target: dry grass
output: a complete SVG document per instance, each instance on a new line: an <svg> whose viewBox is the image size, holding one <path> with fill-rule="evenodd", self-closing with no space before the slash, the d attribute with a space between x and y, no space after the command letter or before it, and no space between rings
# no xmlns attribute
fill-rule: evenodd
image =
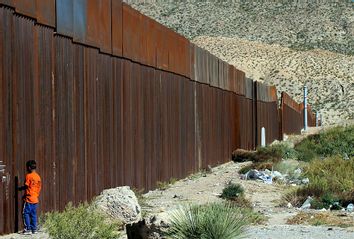
<svg viewBox="0 0 354 239"><path fill-rule="evenodd" d="M302 224L316 226L324 225L329 226L348 227L354 227L354 219L352 215L347 213L339 212L331 212L325 211L327 212L301 212L299 213L295 216L289 219L288 218L287 224Z"/></svg>

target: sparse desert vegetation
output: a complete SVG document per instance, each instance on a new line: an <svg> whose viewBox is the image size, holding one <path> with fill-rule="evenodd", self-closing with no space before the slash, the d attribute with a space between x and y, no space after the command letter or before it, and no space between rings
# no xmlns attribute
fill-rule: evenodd
<svg viewBox="0 0 354 239"><path fill-rule="evenodd" d="M88 204L86 202L75 207L71 204L68 204L63 212L55 212L47 213L44 217L44 227L50 236L50 238L57 239L77 238L96 239L94 238L110 239L117 238L122 227L122 223L116 222L108 221L105 216Z"/></svg>

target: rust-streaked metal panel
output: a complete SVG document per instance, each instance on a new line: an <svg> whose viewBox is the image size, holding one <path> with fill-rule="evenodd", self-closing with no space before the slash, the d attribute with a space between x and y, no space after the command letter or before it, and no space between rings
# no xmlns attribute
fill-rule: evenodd
<svg viewBox="0 0 354 239"><path fill-rule="evenodd" d="M14 7L15 5L14 6L14 1L12 0L0 0L0 5L6 5L4 6Z"/></svg>
<svg viewBox="0 0 354 239"><path fill-rule="evenodd" d="M253 89L253 84L254 84L252 79L248 78L245 78L245 97L249 99L253 99L254 97L253 92L254 94Z"/></svg>
<svg viewBox="0 0 354 239"><path fill-rule="evenodd" d="M140 41L142 32L143 31L142 26L142 17L140 13L136 10L129 6L130 5L123 4L123 56L137 62L139 62L141 56L140 55L142 51L142 45Z"/></svg>
<svg viewBox="0 0 354 239"><path fill-rule="evenodd" d="M36 17L36 4L37 0L13 0L13 4L16 9L16 13L17 12L24 15L28 16L35 19Z"/></svg>
<svg viewBox="0 0 354 239"><path fill-rule="evenodd" d="M56 14L55 9L55 0L36 0L36 16L38 23L49 26L55 28L55 18Z"/></svg>
<svg viewBox="0 0 354 239"><path fill-rule="evenodd" d="M160 63L161 57L158 51L156 54L156 47L159 43L158 37L160 37L157 32L158 30L165 31L168 29L159 24L155 21L143 15L139 12L128 5L123 4L123 53L124 57L132 59L134 61L147 65L155 67L157 66L157 62ZM166 62L160 67L163 69L169 70L170 63L169 54L170 56L166 43L158 46L163 52L167 52L166 57ZM167 40L166 32L161 35L166 39L165 43L171 42L173 39ZM158 54L158 57L155 55Z"/></svg>
<svg viewBox="0 0 354 239"><path fill-rule="evenodd" d="M243 71L236 69L236 93L240 95L244 95L243 96L246 94L246 90L245 73Z"/></svg>
<svg viewBox="0 0 354 239"><path fill-rule="evenodd" d="M300 134L303 127L302 110L301 112L300 106L297 102L292 99L287 93L283 92L282 91L281 100L281 137L285 134Z"/></svg>
<svg viewBox="0 0 354 239"><path fill-rule="evenodd" d="M112 11L111 15L112 19L111 21L112 29L111 36L112 34L112 54L116 56L122 56L123 54L123 22L122 1L120 0L112 0L111 7L112 7Z"/></svg>
<svg viewBox="0 0 354 239"><path fill-rule="evenodd" d="M143 53L141 56L144 59L140 60L147 65L154 67L156 67L156 47L157 49L156 40L156 27L157 23L153 19L146 17L142 16L142 28L143 32L141 36L141 41Z"/></svg>
<svg viewBox="0 0 354 239"><path fill-rule="evenodd" d="M237 93L236 84L236 69L233 65L229 65L228 76L228 85L227 90L231 91L232 92Z"/></svg>
<svg viewBox="0 0 354 239"><path fill-rule="evenodd" d="M156 50L156 67L159 69L168 70L169 64L169 60L168 43L168 39L166 35L166 28L162 25L158 23L156 23L156 45L158 46Z"/></svg>
<svg viewBox="0 0 354 239"><path fill-rule="evenodd" d="M111 53L111 4L111 0L87 0L86 7L87 7L86 12L87 16L86 29L87 29L86 34L86 38L85 43L99 48L103 52L107 53ZM76 12L73 13L76 14Z"/></svg>
<svg viewBox="0 0 354 239"><path fill-rule="evenodd" d="M76 0L72 2L73 6L73 41L76 42L85 44L87 32L87 11L86 13L87 7L87 0Z"/></svg>
<svg viewBox="0 0 354 239"><path fill-rule="evenodd" d="M224 89L228 89L225 87L228 87L229 75L229 64L219 59L219 75L218 79L219 83L218 82L219 88Z"/></svg>
<svg viewBox="0 0 354 239"><path fill-rule="evenodd" d="M48 26L53 27L55 27L55 0L0 0L0 4L6 5L4 6L14 7L16 12L19 14L27 16L37 20L38 23Z"/></svg>
<svg viewBox="0 0 354 239"><path fill-rule="evenodd" d="M73 1L69 0L56 0L56 29L57 33L70 37L74 37L74 10Z"/></svg>
<svg viewBox="0 0 354 239"><path fill-rule="evenodd" d="M204 68L203 67L203 62L202 49L197 46L194 46L194 68L195 72L194 80L198 82L202 82L202 73Z"/></svg>
<svg viewBox="0 0 354 239"><path fill-rule="evenodd" d="M195 67L196 69L195 60L195 45L192 43L190 43L190 79L194 81L195 81Z"/></svg>
<svg viewBox="0 0 354 239"><path fill-rule="evenodd" d="M200 72L202 68L201 59L202 59L200 55L200 49L199 47L195 45L194 48L194 75L193 79L198 82L200 82L201 81L200 76Z"/></svg>
<svg viewBox="0 0 354 239"><path fill-rule="evenodd" d="M218 58L215 56L209 53L208 54L208 66L207 70L209 71L209 81L211 86L218 87Z"/></svg>
<svg viewBox="0 0 354 239"><path fill-rule="evenodd" d="M269 86L265 84L260 82L256 82L257 86L257 100L264 102L276 102L277 100L276 88L273 86Z"/></svg>
<svg viewBox="0 0 354 239"><path fill-rule="evenodd" d="M113 154L112 159L114 163L113 166L114 171L112 172L114 181L114 185L124 185L124 176L123 145L123 80L124 80L123 76L123 72L124 60L117 58L112 58L113 64L113 75L112 79L113 83L113 123L114 121L113 128Z"/></svg>
<svg viewBox="0 0 354 239"><path fill-rule="evenodd" d="M36 25L36 36L38 44L35 48L36 51L34 59L37 69L37 75L35 79L35 103L34 107L35 113L35 140L36 144L35 157L38 163L40 176L45 179L46 183L43 187L44 190L41 197L41 212L56 209L56 199L55 194L57 189L56 187L55 174L55 152L53 143L54 133L53 106L54 102L53 98L54 92L54 79L53 75L54 69L54 38L53 29L44 26Z"/></svg>
<svg viewBox="0 0 354 239"><path fill-rule="evenodd" d="M12 68L17 65L13 57L14 42L12 37L13 21L13 16L12 18L13 11L7 8L0 7L0 154L2 165L5 165L5 174L0 173L1 179L4 175L7 179L6 182L3 182L0 188L0 217L7 220L0 220L0 235L14 231L14 224L15 218L14 211L14 203L13 196L15 195L14 188L14 171L15 164L13 156L14 143L13 136L13 117L15 106L13 103L13 92L16 90L14 84L14 76L12 73Z"/></svg>
<svg viewBox="0 0 354 239"><path fill-rule="evenodd" d="M257 145L260 145L261 134L261 128L264 127L266 131L266 143L269 144L273 142L275 140L279 140L280 138L279 125L279 115L278 111L277 102L271 102L257 101Z"/></svg>

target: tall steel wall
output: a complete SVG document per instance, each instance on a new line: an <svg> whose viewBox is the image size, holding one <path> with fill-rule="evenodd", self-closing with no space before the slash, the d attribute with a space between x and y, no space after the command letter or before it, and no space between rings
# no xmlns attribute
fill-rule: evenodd
<svg viewBox="0 0 354 239"><path fill-rule="evenodd" d="M61 210L70 201L76 203L91 199L104 189L122 185L128 185L146 190L154 188L157 181L166 181L172 177L181 178L200 169L228 161L233 150L238 148L253 149L260 143L260 127L266 127L268 144L279 137L279 116L275 88L246 79L243 72L190 43L183 37L132 9L118 0L43 1L39 0L23 1L0 0L5 6L0 7L0 146L1 159L6 166L5 180L0 187L0 234L13 231L19 226L21 196L14 191L17 181L23 183L25 172L25 161L36 158L44 182L40 206L40 211Z"/></svg>
<svg viewBox="0 0 354 239"><path fill-rule="evenodd" d="M281 127L281 138L285 134L289 135L292 134L300 134L302 129L304 128L304 107L303 103L298 103L289 96L286 92L282 92L281 97L280 117ZM316 126L316 115L312 111L309 104L307 110L308 116L307 121L308 126L312 127Z"/></svg>

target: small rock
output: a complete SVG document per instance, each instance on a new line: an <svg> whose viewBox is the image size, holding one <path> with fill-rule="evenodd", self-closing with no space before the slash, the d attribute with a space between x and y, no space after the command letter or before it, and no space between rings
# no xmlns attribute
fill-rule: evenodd
<svg viewBox="0 0 354 239"><path fill-rule="evenodd" d="M287 208L292 208L293 207L291 203L290 202L287 204Z"/></svg>

